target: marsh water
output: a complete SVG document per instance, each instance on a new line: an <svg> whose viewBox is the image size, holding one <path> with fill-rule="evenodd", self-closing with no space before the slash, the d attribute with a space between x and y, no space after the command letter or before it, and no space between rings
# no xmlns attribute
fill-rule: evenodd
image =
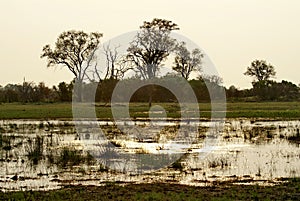
<svg viewBox="0 0 300 201"><path fill-rule="evenodd" d="M227 119L222 125L222 129L214 133L217 137L210 139L215 139L211 149L204 149L205 144L210 137L213 122L207 121L202 121L195 123L196 131L193 136L190 144L182 143L182 139L174 137L182 125L177 120L157 121L150 123L144 120L135 120L133 125L124 121L121 125L134 126L134 129L122 130L116 122L105 121L89 122L83 122L81 127L76 127L72 121L1 120L0 125L0 187L1 191L18 190L47 190L59 188L65 185L102 185L112 182L116 183L163 182L170 182L191 185L209 185L224 181L231 181L235 183L248 183L273 184L288 178L300 176L300 136L299 132L300 126L300 121L264 121L245 119ZM92 132L90 128L96 125L104 133L99 137L96 132ZM151 159L156 161L153 166L146 164ZM137 128L141 128L143 132L141 137ZM109 147L114 147L112 152L107 151ZM174 139L171 144L167 142ZM138 166L144 171L139 171Z"/></svg>

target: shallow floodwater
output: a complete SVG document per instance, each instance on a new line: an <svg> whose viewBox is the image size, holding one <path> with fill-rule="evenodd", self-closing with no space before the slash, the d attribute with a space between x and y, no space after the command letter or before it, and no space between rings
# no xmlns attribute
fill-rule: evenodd
<svg viewBox="0 0 300 201"><path fill-rule="evenodd" d="M219 181L230 181L238 183L256 183L267 184L279 181L283 178L300 176L300 136L299 132L300 126L300 121L251 121L246 119L240 120L233 119L226 121L221 129L214 133L217 137L211 149L207 150L203 148L212 131L208 129L212 123L204 121L193 125L193 121L188 123L197 128L193 135L191 144L182 143L184 137L176 138L176 134L181 126L184 133L191 135L179 121L158 121L151 123L144 121L124 122L119 123L128 127L134 126L134 129L120 130L117 123L107 121L89 122L82 122L83 126L75 127L73 121L39 121L17 120L4 120L0 122L0 187L1 191L16 190L46 190L59 188L64 185L74 184L93 185L103 185L109 182L125 183L130 182L152 182L157 181L178 183L192 185L209 185ZM107 140L94 134L91 130L92 125L100 127ZM159 159L155 164L147 164L150 159ZM133 171L137 166L143 168L143 172ZM107 148L113 146L114 152L107 152ZM141 128L143 132L139 137L140 130L135 128ZM174 138L173 143L167 143ZM136 160L142 158L146 160Z"/></svg>

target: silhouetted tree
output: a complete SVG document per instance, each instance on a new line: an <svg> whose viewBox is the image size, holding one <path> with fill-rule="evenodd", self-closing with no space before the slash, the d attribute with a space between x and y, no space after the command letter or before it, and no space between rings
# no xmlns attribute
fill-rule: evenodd
<svg viewBox="0 0 300 201"><path fill-rule="evenodd" d="M204 56L198 48L193 49L192 52L189 51L186 46L185 42L181 42L177 47L175 51L176 54L175 59L175 66L173 66L173 70L174 70L180 74L181 76L187 80L189 79L190 74L194 71L202 72L201 71L201 66L202 62L201 60L203 57Z"/></svg>
<svg viewBox="0 0 300 201"><path fill-rule="evenodd" d="M20 85L12 84L8 84L4 87L3 92L4 98L3 98L5 102L17 102L21 100L21 95L20 93L21 89L20 91L21 86Z"/></svg>
<svg viewBox="0 0 300 201"><path fill-rule="evenodd" d="M199 77L197 78L199 79L193 79L189 81L190 84L193 89L194 92L199 102L210 101L210 97L208 89L205 82L204 82L203 78Z"/></svg>
<svg viewBox="0 0 300 201"><path fill-rule="evenodd" d="M134 40L130 44L129 48L127 49L128 53L127 58L136 68L136 70L143 79L151 79L157 76L161 64L174 49L176 45L176 40L170 37L171 31L179 29L177 25L171 21L163 19L159 19L155 18L150 22L146 22L140 27L141 31L137 33Z"/></svg>
<svg viewBox="0 0 300 201"><path fill-rule="evenodd" d="M226 94L227 98L233 99L231 98L235 99L239 98L239 90L233 85L232 85L226 90Z"/></svg>
<svg viewBox="0 0 300 201"><path fill-rule="evenodd" d="M106 44L108 45L103 45L102 52L100 53L104 55L105 65L99 67L102 69L97 69L97 62L95 66L94 64L94 69L90 71L92 76L93 77L89 77L91 82L98 82L100 86L104 80L111 79L118 80L123 79L124 76L126 72L132 68L127 61L125 57L127 56L121 56L118 51L119 46L112 47L110 44Z"/></svg>
<svg viewBox="0 0 300 201"><path fill-rule="evenodd" d="M73 87L73 83L67 84L65 82L61 82L61 84L60 82L58 86L58 90L57 92L59 96L60 101L65 102L71 101L72 99L72 93Z"/></svg>
<svg viewBox="0 0 300 201"><path fill-rule="evenodd" d="M248 68L247 66L247 71L243 74L246 75L253 77L258 81L269 80L269 78L274 77L276 73L274 68L271 64L267 64L265 60L254 60Z"/></svg>
<svg viewBox="0 0 300 201"><path fill-rule="evenodd" d="M171 21L163 19L154 18L151 22L145 22L140 28L141 30L137 34L127 50L127 60L133 65L135 70L140 77L144 79L152 79L157 76L163 61L165 61L169 54L173 51L176 46L176 39L170 37L171 31L179 29L177 25ZM151 90L149 98L149 106L151 106L152 98L152 94L153 90Z"/></svg>
<svg viewBox="0 0 300 201"><path fill-rule="evenodd" d="M105 79L114 79L118 80L123 78L125 73L130 69L131 69L125 59L119 54L118 50L119 46L112 48L110 44L103 46L103 52L106 58L106 72L104 78Z"/></svg>
<svg viewBox="0 0 300 201"><path fill-rule="evenodd" d="M94 54L100 41L101 33L95 32L88 34L82 31L69 30L59 35L55 44L55 48L51 49L50 45L45 45L43 48L41 58L46 57L48 62L47 65L48 67L58 65L62 65L68 68L74 75L77 83L78 89L76 89L77 100L81 102L82 100L82 84L87 75L86 72L90 66L91 62L94 58Z"/></svg>
<svg viewBox="0 0 300 201"><path fill-rule="evenodd" d="M281 84L280 82L281 88L280 86L281 95L283 95L283 97L280 97L282 101L283 100L299 100L300 96L300 89L297 85L292 83L293 82L287 82L289 81L282 80Z"/></svg>
<svg viewBox="0 0 300 201"><path fill-rule="evenodd" d="M281 83L270 80L264 80L256 82L253 85L253 90L255 95L257 96L258 100L265 101L287 101L298 100L300 96L299 89L296 85L290 82L282 80L282 82Z"/></svg>
<svg viewBox="0 0 300 201"><path fill-rule="evenodd" d="M22 102L33 102L34 100L34 85L36 85L32 82L26 82L24 78L24 81L21 88L20 86L19 88Z"/></svg>
<svg viewBox="0 0 300 201"><path fill-rule="evenodd" d="M0 103L5 102L4 97L4 89L0 84Z"/></svg>
<svg viewBox="0 0 300 201"><path fill-rule="evenodd" d="M34 85L33 88L32 102L49 102L51 98L50 95L51 97L51 89L50 89L46 86L44 82L40 82L38 85Z"/></svg>
<svg viewBox="0 0 300 201"><path fill-rule="evenodd" d="M215 100L224 98L222 96L224 89L223 85L222 87L223 80L220 76L216 75L203 75L205 76L201 76L201 77L205 83L206 86L209 92L209 93L211 100Z"/></svg>

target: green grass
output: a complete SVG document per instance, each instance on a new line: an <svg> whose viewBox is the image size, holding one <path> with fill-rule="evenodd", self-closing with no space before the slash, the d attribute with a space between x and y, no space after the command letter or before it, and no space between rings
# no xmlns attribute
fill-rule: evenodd
<svg viewBox="0 0 300 201"><path fill-rule="evenodd" d="M45 119L66 118L72 118L72 106L70 103L66 103L44 104L28 104L14 103L11 103L7 104L0 104L0 119Z"/></svg>
<svg viewBox="0 0 300 201"><path fill-rule="evenodd" d="M284 119L295 119L300 117L300 102L272 102L246 103L242 102L244 103L227 103L227 117L234 118L242 117L251 118L272 118L277 119L275 118Z"/></svg>
<svg viewBox="0 0 300 201"><path fill-rule="evenodd" d="M141 184L130 184L123 186L118 185L114 183L109 183L108 185L99 187L91 186L66 186L63 188L58 190L44 191L30 191L10 192L6 193L0 192L0 200L106 200L157 200L161 201L170 200L185 200L189 201L204 200L298 200L300 195L300 178L289 179L288 183L283 183L279 185L273 186L243 185L234 185L229 183L222 184L218 184L208 187L200 187L163 183Z"/></svg>
<svg viewBox="0 0 300 201"><path fill-rule="evenodd" d="M295 119L300 118L300 102L262 102L258 103L250 102L239 102L235 103L227 103L227 107L226 118L239 118L243 117L248 118L260 118L283 119ZM0 104L0 119L70 119L73 117L72 112L72 104L70 103L29 104L13 103L9 103L5 104ZM90 117L86 111L86 107L96 111L97 117L101 119L112 119L111 107L109 107L97 104L96 108L93 104L81 104L80 110L83 117ZM147 103L130 103L130 114L132 118L144 117L148 117L149 107ZM178 104L174 103L153 103L153 105L161 105L165 110L168 117L175 118L180 118L180 108ZM199 103L200 115L201 118L210 118L211 114L211 107L210 103ZM224 111L218 111L217 114L224 115Z"/></svg>

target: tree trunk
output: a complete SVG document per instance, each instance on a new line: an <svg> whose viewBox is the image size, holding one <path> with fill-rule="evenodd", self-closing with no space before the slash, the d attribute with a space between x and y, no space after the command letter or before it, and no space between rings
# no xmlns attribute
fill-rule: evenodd
<svg viewBox="0 0 300 201"><path fill-rule="evenodd" d="M78 102L82 102L83 98L82 97L82 85L83 87L82 81L77 81L74 86L75 87L74 89L75 101Z"/></svg>
<svg viewBox="0 0 300 201"><path fill-rule="evenodd" d="M149 109L152 105L152 89L150 92L148 104L149 105Z"/></svg>
<svg viewBox="0 0 300 201"><path fill-rule="evenodd" d="M82 83L80 83L80 85L78 87L78 102L82 102Z"/></svg>
<svg viewBox="0 0 300 201"><path fill-rule="evenodd" d="M152 99L155 89L154 85L152 83L150 87L149 98L149 102L148 100L149 109L152 105Z"/></svg>

